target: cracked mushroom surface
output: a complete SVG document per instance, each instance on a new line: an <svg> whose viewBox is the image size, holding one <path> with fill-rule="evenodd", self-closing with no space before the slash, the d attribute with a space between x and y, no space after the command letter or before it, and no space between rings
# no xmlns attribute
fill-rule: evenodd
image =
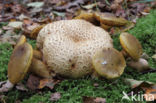
<svg viewBox="0 0 156 103"><path fill-rule="evenodd" d="M113 47L112 40L110 36L106 31L99 27L95 26L92 24L84 20L60 20L62 21L57 21L49 24L44 27L39 33L37 39L37 46L43 53L43 57L49 67L58 74L66 77L73 78L78 78L86 75L92 72L93 69L91 57L95 54L96 51L106 47Z"/></svg>

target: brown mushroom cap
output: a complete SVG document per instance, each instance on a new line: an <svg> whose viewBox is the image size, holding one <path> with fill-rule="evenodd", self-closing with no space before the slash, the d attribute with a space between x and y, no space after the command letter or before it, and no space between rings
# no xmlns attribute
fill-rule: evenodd
<svg viewBox="0 0 156 103"><path fill-rule="evenodd" d="M22 34L18 40L17 39L16 47L18 47L20 45L25 43L26 41L26 37L23 35Z"/></svg>
<svg viewBox="0 0 156 103"><path fill-rule="evenodd" d="M74 19L82 19L92 23L92 24L97 25L98 25L99 22L96 20L93 14L93 13L82 11L81 12L78 16L74 17Z"/></svg>
<svg viewBox="0 0 156 103"><path fill-rule="evenodd" d="M32 61L30 68L30 70L31 72L36 74L41 77L45 78L49 78L50 76L50 72L47 68L47 67L42 61L35 58L33 58Z"/></svg>
<svg viewBox="0 0 156 103"><path fill-rule="evenodd" d="M95 11L94 16L99 22L100 20L100 23L111 26L121 26L126 25L128 21L126 19L122 18L118 18L113 15L109 13L104 13L96 12Z"/></svg>
<svg viewBox="0 0 156 103"><path fill-rule="evenodd" d="M120 38L121 47L122 46L125 51L126 51L129 56L131 56L132 59L137 60L139 59L142 54L142 47L139 41L132 35L125 32L123 34L122 32L119 38Z"/></svg>
<svg viewBox="0 0 156 103"><path fill-rule="evenodd" d="M119 77L123 72L126 65L125 59L124 58L122 54L123 53L121 53L115 49L113 48L105 48L101 50L96 52L92 59L93 65L95 70L99 75L108 79L111 79Z"/></svg>
<svg viewBox="0 0 156 103"><path fill-rule="evenodd" d="M41 30L37 38L37 47L41 49L42 49L44 59L49 67L51 67L56 73L66 77L75 78L81 77L88 74L92 72L93 69L92 64L91 58L97 50L98 50L105 47L113 47L112 40L110 36L106 31L99 27L95 26L92 24L84 20L60 20L62 21L57 21L47 25Z"/></svg>
<svg viewBox="0 0 156 103"><path fill-rule="evenodd" d="M26 74L31 63L32 58L33 54L33 50L31 45L27 43L23 43L25 44L22 44L15 48L11 56L10 60L8 64L8 78L11 83L15 84L17 83L24 78L25 74Z"/></svg>
<svg viewBox="0 0 156 103"><path fill-rule="evenodd" d="M42 60L42 52L35 49L33 49L33 58L35 58L41 60Z"/></svg>

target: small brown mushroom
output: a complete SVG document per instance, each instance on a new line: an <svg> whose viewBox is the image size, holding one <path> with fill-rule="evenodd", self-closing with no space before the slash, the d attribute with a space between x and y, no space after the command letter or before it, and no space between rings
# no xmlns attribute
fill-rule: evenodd
<svg viewBox="0 0 156 103"><path fill-rule="evenodd" d="M33 58L35 58L41 60L42 60L42 52L38 50L34 49L33 52Z"/></svg>
<svg viewBox="0 0 156 103"><path fill-rule="evenodd" d="M19 47L18 46L25 43L26 41L26 37L23 35L21 35L19 39L18 39L16 44L15 47Z"/></svg>
<svg viewBox="0 0 156 103"><path fill-rule="evenodd" d="M125 32L121 33L121 34L119 38L120 38L121 47L122 45L123 49L122 53L125 55L129 54L127 55L129 56L133 59L132 60L127 62L128 65L133 68L137 69L139 71L143 71L149 69L150 69L148 63L145 59L141 58L140 58L142 54L142 47L139 41L132 35Z"/></svg>
<svg viewBox="0 0 156 103"><path fill-rule="evenodd" d="M108 79L111 79L116 78L120 76L121 76L124 71L124 69L126 65L125 59L124 58L121 52L120 52L113 48L105 48L101 50L97 52L96 52L92 59L92 62L95 70L99 75Z"/></svg>
<svg viewBox="0 0 156 103"><path fill-rule="evenodd" d="M94 16L99 22L100 20L100 23L110 26L123 26L127 24L128 22L126 19L122 18L118 17L120 18L118 18L112 14L108 13L104 13L96 12L95 11Z"/></svg>
<svg viewBox="0 0 156 103"><path fill-rule="evenodd" d="M31 45L27 43L23 43L25 44L22 44L15 48L11 56L10 60L8 64L8 78L11 83L14 84L18 83L19 81L23 79L26 74L31 63L31 62L33 55L33 50Z"/></svg>
<svg viewBox="0 0 156 103"><path fill-rule="evenodd" d="M128 33L124 32L122 33L121 33L119 38L120 40L121 45L126 53L133 59L136 60L138 60L142 54L142 47L139 41L132 35Z"/></svg>
<svg viewBox="0 0 156 103"><path fill-rule="evenodd" d="M30 72L34 73L41 77L46 78L50 78L51 77L50 72L47 68L47 67L42 61L35 58L33 58L32 61L30 68Z"/></svg>
<svg viewBox="0 0 156 103"><path fill-rule="evenodd" d="M141 58L137 61L133 61L133 60L127 62L127 65L131 66L129 67L135 68L140 72L150 69L150 68L147 61L145 59Z"/></svg>

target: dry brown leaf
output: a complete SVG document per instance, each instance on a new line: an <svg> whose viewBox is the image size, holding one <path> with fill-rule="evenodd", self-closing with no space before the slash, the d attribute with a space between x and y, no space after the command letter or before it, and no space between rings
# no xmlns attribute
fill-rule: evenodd
<svg viewBox="0 0 156 103"><path fill-rule="evenodd" d="M38 87L40 89L41 89L45 87L47 87L51 89L53 89L56 84L60 82L59 80L49 79L43 79L39 81L41 82L40 83Z"/></svg>
<svg viewBox="0 0 156 103"><path fill-rule="evenodd" d="M28 90L25 86L24 84L20 83L19 83L16 85L16 89L22 91L28 91Z"/></svg>
<svg viewBox="0 0 156 103"><path fill-rule="evenodd" d="M98 23L93 14L93 13L88 12L84 11L81 11L79 15L73 18L76 19L82 19L92 23L95 25L99 24Z"/></svg>
<svg viewBox="0 0 156 103"><path fill-rule="evenodd" d="M40 24L36 23L29 19L24 19L23 22L22 29L24 33L24 35L29 36L27 37L32 37L30 35L34 29L40 26Z"/></svg>
<svg viewBox="0 0 156 103"><path fill-rule="evenodd" d="M105 98L98 97L94 98L96 97L91 97L83 96L83 103L106 103L106 102Z"/></svg>
<svg viewBox="0 0 156 103"><path fill-rule="evenodd" d="M61 98L61 94L58 92L54 93L50 96L50 101L56 101L60 99Z"/></svg>
<svg viewBox="0 0 156 103"><path fill-rule="evenodd" d="M146 101L152 101L156 100L156 85L152 85L152 86L148 88L144 88L145 90L145 92L144 97Z"/></svg>
<svg viewBox="0 0 156 103"><path fill-rule="evenodd" d="M26 84L29 89L34 90L38 89L38 87L40 82L40 78L36 76L32 75L30 75L27 81L27 84Z"/></svg>

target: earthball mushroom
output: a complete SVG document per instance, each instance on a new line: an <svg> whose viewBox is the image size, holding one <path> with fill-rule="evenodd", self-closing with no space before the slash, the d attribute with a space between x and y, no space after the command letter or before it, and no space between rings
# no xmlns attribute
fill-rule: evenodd
<svg viewBox="0 0 156 103"><path fill-rule="evenodd" d="M74 78L78 78L86 75L92 72L93 69L91 56L92 57L95 53L95 52L103 48L109 47L113 47L112 40L110 36L106 31L99 27L95 26L92 24L84 20L60 20L62 21L57 21L49 24L44 27L39 33L37 39L37 48L42 51L43 55L43 59L46 63L49 68L55 72L55 73L65 77Z"/></svg>

